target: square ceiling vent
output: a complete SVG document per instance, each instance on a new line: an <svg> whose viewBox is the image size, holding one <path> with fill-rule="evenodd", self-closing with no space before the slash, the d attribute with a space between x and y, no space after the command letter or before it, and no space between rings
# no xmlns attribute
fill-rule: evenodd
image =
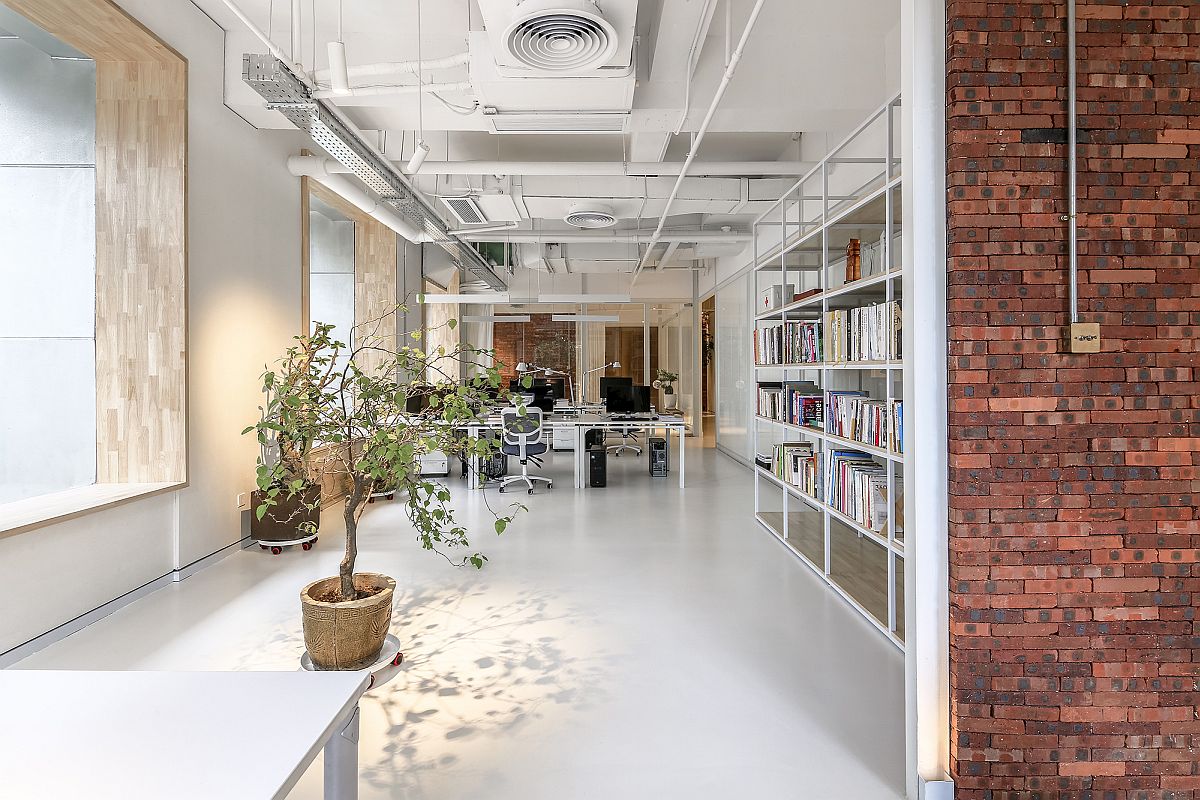
<svg viewBox="0 0 1200 800"><path fill-rule="evenodd" d="M480 225L490 221L472 195L465 195L460 196L445 196L439 197L459 222L464 225Z"/></svg>

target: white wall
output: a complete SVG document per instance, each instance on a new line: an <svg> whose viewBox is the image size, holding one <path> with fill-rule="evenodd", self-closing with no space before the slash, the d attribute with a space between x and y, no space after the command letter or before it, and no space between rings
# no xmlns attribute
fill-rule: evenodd
<svg viewBox="0 0 1200 800"><path fill-rule="evenodd" d="M53 576L67 588L56 594L56 603L21 603L19 615L0 610L0 653L171 571L239 541L245 516L236 506L237 494L251 490L257 445L239 432L255 420L259 401L258 375L300 329L300 184L285 168L284 157L300 149L305 139L295 132L259 132L222 105L223 31L187 0L119 0L119 4L188 59L189 91L189 487L181 491L0 539L0 586L23 586L28 575Z"/></svg>

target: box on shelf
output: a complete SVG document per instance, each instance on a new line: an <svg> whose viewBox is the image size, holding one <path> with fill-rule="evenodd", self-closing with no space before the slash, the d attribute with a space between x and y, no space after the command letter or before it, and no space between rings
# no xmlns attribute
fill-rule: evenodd
<svg viewBox="0 0 1200 800"><path fill-rule="evenodd" d="M760 312L766 312L780 307L786 303L791 301L795 293L795 286L791 284L772 286L760 292L758 308Z"/></svg>

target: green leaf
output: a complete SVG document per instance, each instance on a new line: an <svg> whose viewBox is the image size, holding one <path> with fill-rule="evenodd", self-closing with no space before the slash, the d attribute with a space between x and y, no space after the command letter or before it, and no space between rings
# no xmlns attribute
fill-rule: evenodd
<svg viewBox="0 0 1200 800"><path fill-rule="evenodd" d="M269 508L268 503L264 503L259 505L256 509L256 515L258 520L261 521Z"/></svg>
<svg viewBox="0 0 1200 800"><path fill-rule="evenodd" d="M502 518L495 521L495 530L497 534L502 534L505 530L507 526L508 522L506 519Z"/></svg>
<svg viewBox="0 0 1200 800"><path fill-rule="evenodd" d="M458 325L457 319L452 318L448 320L447 324L450 330L454 330Z"/></svg>

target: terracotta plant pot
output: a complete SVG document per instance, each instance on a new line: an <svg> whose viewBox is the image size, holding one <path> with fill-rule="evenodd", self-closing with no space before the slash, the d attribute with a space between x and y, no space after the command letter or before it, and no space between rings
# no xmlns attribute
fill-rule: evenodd
<svg viewBox="0 0 1200 800"><path fill-rule="evenodd" d="M256 510L264 501L265 493L259 489L251 493L250 537L259 542L283 542L294 541L305 536L300 530L301 526L311 522L314 533L320 521L321 486L314 483L301 493L290 498L285 491L276 497L277 502L269 508L262 518L258 518ZM314 504L317 508L308 508Z"/></svg>
<svg viewBox="0 0 1200 800"><path fill-rule="evenodd" d="M307 585L300 593L303 612L303 628L306 648L314 665L320 670L354 670L366 668L374 663L382 648L390 626L395 581L384 575L372 573L355 573L355 588L379 588L377 593L361 599L342 602L328 602L315 599L338 585L339 577L324 578Z"/></svg>

